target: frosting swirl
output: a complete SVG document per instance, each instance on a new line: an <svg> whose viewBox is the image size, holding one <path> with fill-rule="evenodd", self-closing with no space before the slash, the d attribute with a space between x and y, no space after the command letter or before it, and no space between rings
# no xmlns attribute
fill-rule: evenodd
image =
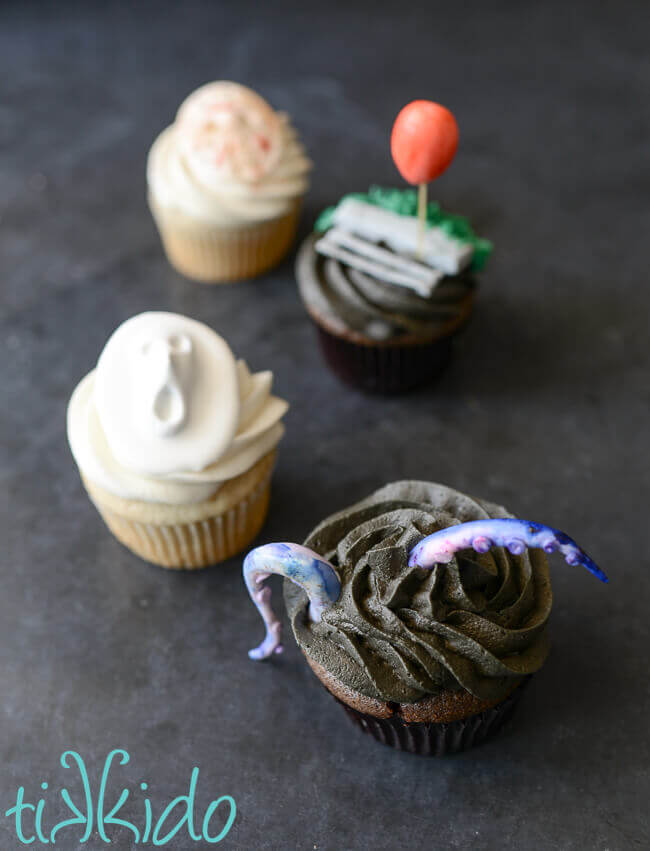
<svg viewBox="0 0 650 851"><path fill-rule="evenodd" d="M310 235L301 246L296 263L297 278L301 297L308 312L335 334L344 333L381 340L403 335L413 335L419 338L435 338L458 330L467 320L473 303L475 283L469 270L457 275L444 277L429 297L424 297L411 290L391 285L333 258L322 255L314 249L319 235Z"/></svg>
<svg viewBox="0 0 650 851"><path fill-rule="evenodd" d="M291 582L284 581L285 598L295 637L304 652L350 688L371 698L408 704L443 691L465 689L481 700L499 700L519 681L540 668L548 653L547 625L552 599L547 560L537 549L516 556L499 547L483 554L468 551L431 570L407 566L408 553L420 539L444 527L473 520L512 516L503 508L437 484L405 480L388 485L362 501L324 520L308 537L304 544L329 560L337 570L343 588L339 600L323 612L321 622L312 624L306 616L307 596Z"/></svg>
<svg viewBox="0 0 650 851"><path fill-rule="evenodd" d="M307 188L307 176L311 165L299 140L286 115L274 111L265 100L248 88L232 82L213 82L194 91L179 108L175 122L161 133L154 143L148 156L147 177L150 192L155 202L162 207L217 225L238 225L271 219L286 213Z"/></svg>
<svg viewBox="0 0 650 851"><path fill-rule="evenodd" d="M106 344L96 368L78 384L68 405L68 440L79 469L88 480L118 497L176 505L196 503L212 497L222 483L245 473L276 446L285 431L281 422L288 403L271 395L272 372L251 373L243 360L236 361L226 342L205 324L172 313L150 312L130 318L117 329Z"/></svg>

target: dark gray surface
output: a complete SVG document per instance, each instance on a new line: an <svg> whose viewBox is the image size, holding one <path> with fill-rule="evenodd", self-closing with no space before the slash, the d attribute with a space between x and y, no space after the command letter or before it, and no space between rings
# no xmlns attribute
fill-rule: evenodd
<svg viewBox="0 0 650 851"><path fill-rule="evenodd" d="M240 813L223 847L242 849L553 848L619 849L648 846L648 557L645 545L649 491L648 412L648 122L647 3L582 3L413 5L283 4L68 4L51 4L4 3L0 10L0 173L2 548L0 613L1 727L0 812L10 806L21 783L33 801L43 780L80 788L56 763L62 750L75 747L95 773L112 747L127 747L133 760L120 777L134 792L123 813L142 823L143 796L134 784L146 778L155 811L186 789L192 765L200 766L199 810L220 793L234 795ZM263 666L245 658L263 630L240 579L240 560L194 575L171 574L136 560L106 532L81 487L64 435L65 406L76 381L92 366L108 334L126 317L147 308L177 310L212 324L253 367L274 369L277 391L292 403L275 480L271 516L260 540L300 540L316 521L392 478L426 477L502 503L521 515L567 529L612 576L608 587L554 559L553 655L530 688L515 724L493 744L445 761L423 760L383 748L357 732L314 680L290 639L284 657ZM449 370L434 391L399 400L368 399L342 387L325 370L295 290L290 260L263 280L212 289L183 280L167 266L143 198L147 147L189 90L214 77L247 82L294 117L316 165L302 233L320 208L348 190L400 182L388 154L388 130L398 109L413 96L434 97L454 109L462 132L458 158L431 193L453 210L465 212L498 247L484 279L476 316ZM0 847L20 847L8 819L0 815ZM65 818L65 808L48 791L45 824ZM181 834L168 848L202 847ZM129 834L116 832L113 848L129 848ZM69 832L56 847L78 848ZM106 847L95 837L85 848Z"/></svg>

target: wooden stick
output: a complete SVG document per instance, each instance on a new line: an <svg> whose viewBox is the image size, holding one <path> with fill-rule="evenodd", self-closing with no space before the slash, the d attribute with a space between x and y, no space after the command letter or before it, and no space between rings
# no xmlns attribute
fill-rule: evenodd
<svg viewBox="0 0 650 851"><path fill-rule="evenodd" d="M426 225L427 203L427 183L419 183L418 190L418 216L419 222L418 237L417 258L422 259L424 247L424 240Z"/></svg>

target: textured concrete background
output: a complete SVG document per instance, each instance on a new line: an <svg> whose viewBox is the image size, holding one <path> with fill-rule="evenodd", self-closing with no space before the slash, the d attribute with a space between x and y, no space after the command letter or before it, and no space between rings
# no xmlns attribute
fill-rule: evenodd
<svg viewBox="0 0 650 851"><path fill-rule="evenodd" d="M5 812L22 783L30 800L44 794L46 826L67 816L57 791L65 783L77 797L80 782L57 765L66 747L82 754L94 779L110 749L124 746L133 760L113 777L111 790L133 790L122 815L143 823L141 780L147 780L154 812L187 789L191 768L200 766L198 810L222 793L236 797L238 818L222 848L327 851L406 848L605 849L648 847L648 556L644 542L650 486L648 455L648 86L647 3L318 4L244 3L5 4L0 9L0 163L2 582L0 601L0 847L20 847ZM240 560L192 576L163 572L132 557L105 530L81 487L64 435L66 399L116 325L130 315L149 308L179 311L213 324L254 369L273 368L277 392L292 402L275 481L271 515L260 540L300 540L316 521L391 479L426 477L505 504L519 514L564 528L586 546L612 577L609 587L554 558L553 654L528 691L515 724L495 742L456 758L425 761L384 748L357 732L314 680L290 639L284 657L263 666L246 661L263 628L240 580ZM433 97L454 109L462 132L458 158L433 191L450 209L465 212L496 245L474 319L442 381L432 391L397 400L369 399L344 388L325 370L296 293L290 260L265 279L221 288L197 286L174 273L165 262L143 196L147 147L189 90L212 78L230 78L250 85L294 117L316 165L301 230L305 234L317 211L346 191L400 181L388 154L388 130L400 106L414 97ZM57 848L78 848L71 830L57 838ZM130 848L130 833L117 830L113 848ZM180 833L169 849L201 847ZM104 847L95 834L86 848Z"/></svg>

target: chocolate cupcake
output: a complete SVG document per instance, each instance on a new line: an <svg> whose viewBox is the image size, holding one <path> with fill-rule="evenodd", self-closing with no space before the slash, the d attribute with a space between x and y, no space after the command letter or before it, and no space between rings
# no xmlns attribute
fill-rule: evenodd
<svg viewBox="0 0 650 851"><path fill-rule="evenodd" d="M347 383L369 392L392 393L407 391L435 379L449 359L454 338L465 326L471 313L476 287L476 272L483 267L491 251L491 243L477 237L466 219L444 212L436 202L427 204L426 225L421 256L417 257L418 228L416 191L412 189L390 189L374 186L366 193L347 194L337 205L324 211L315 224L315 232L306 238L297 257L296 274L302 301L316 326L326 360L335 373Z"/></svg>
<svg viewBox="0 0 650 851"><path fill-rule="evenodd" d="M362 501L326 519L311 532L303 545L269 544L252 551L244 562L244 575L249 590L268 627L265 641L248 655L257 660L280 651L280 624L270 608L269 590L260 585L271 572L285 575L284 596L294 635L311 669L363 731L396 748L428 756L462 751L493 736L510 717L527 681L543 664L549 651L548 624L552 600L548 563L544 552L560 551L571 564L582 564L604 582L607 577L566 534L542 525L515 518L502 507L437 484L413 481L391 483Z"/></svg>
<svg viewBox="0 0 650 851"><path fill-rule="evenodd" d="M345 196L334 208L327 209L316 222L316 235L307 238L297 260L297 279L305 306L316 325L325 358L336 374L349 384L369 392L398 393L423 385L436 378L449 359L453 339L466 324L472 308L476 284L474 274L482 267L492 248L490 243L477 237L466 219L444 212L437 203L427 203L427 184L445 171L453 159L458 145L458 127L451 111L432 101L418 100L406 105L398 115L391 132L391 153L402 178L419 189L393 190L373 187L367 192Z"/></svg>

